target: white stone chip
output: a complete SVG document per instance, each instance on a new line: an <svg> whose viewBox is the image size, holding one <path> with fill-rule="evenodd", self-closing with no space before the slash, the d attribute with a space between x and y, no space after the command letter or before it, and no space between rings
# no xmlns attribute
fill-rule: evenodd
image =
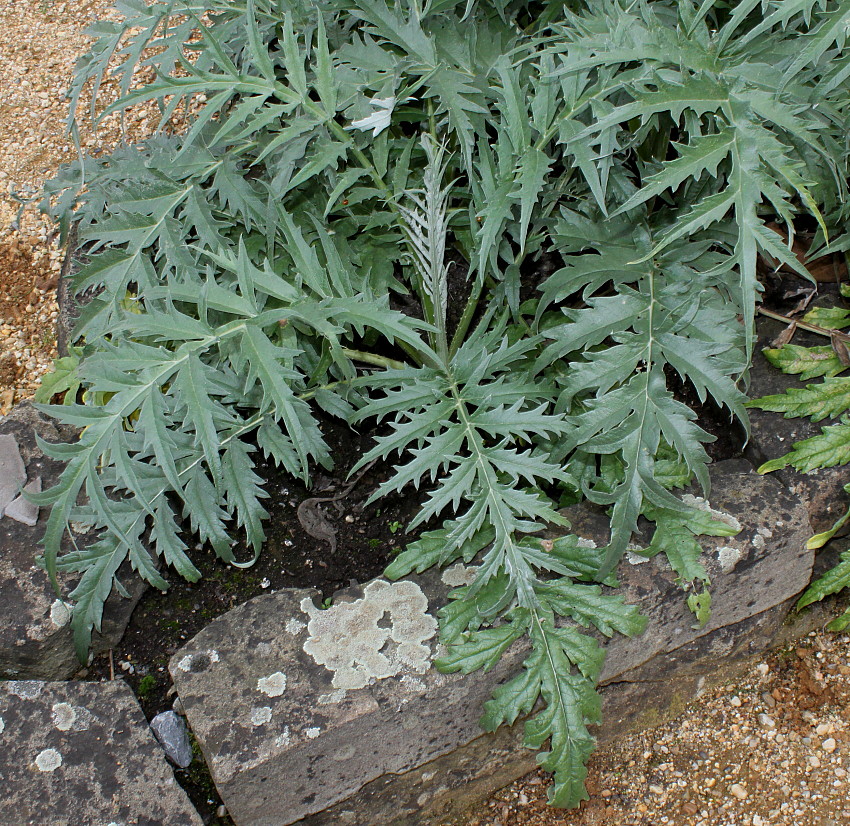
<svg viewBox="0 0 850 826"><path fill-rule="evenodd" d="M258 679L257 689L270 697L274 697L282 695L286 688L287 680L284 673L278 671L266 677Z"/></svg>
<svg viewBox="0 0 850 826"><path fill-rule="evenodd" d="M0 716L0 734L2 734L5 729L5 723L4 719Z"/></svg>
<svg viewBox="0 0 850 826"><path fill-rule="evenodd" d="M38 769L42 772L51 772L58 768L62 763L62 758L60 753L56 750L52 748L48 748L39 753L35 759L35 763Z"/></svg>
<svg viewBox="0 0 850 826"><path fill-rule="evenodd" d="M57 598L51 605L49 616L52 623L58 628L66 626L69 622L71 618L71 605Z"/></svg>
<svg viewBox="0 0 850 826"><path fill-rule="evenodd" d="M306 728L305 733L306 737L310 739L314 739L319 736L321 732L321 728L319 727Z"/></svg>

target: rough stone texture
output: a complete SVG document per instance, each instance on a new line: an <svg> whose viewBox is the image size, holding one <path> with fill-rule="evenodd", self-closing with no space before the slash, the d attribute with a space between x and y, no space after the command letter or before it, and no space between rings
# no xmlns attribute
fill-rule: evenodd
<svg viewBox="0 0 850 826"><path fill-rule="evenodd" d="M3 790L0 799L0 826L119 826L163 826L202 826L202 820L175 779L129 687L121 681L94 683L79 682L59 683L28 681L0 682L0 776Z"/></svg>
<svg viewBox="0 0 850 826"><path fill-rule="evenodd" d="M6 434L0 434L0 517L4 514L5 510L18 494L26 480L26 469L19 451L17 443L13 436Z"/></svg>
<svg viewBox="0 0 850 826"><path fill-rule="evenodd" d="M461 565L392 585L379 580L339 596L330 610L318 610L313 592L287 590L254 599L212 623L171 659L170 669L185 710L226 806L237 826L282 826L304 817L309 825L434 823L526 772L534 763L534 754L518 746L522 727L483 736L477 725L482 704L498 681L507 679L524 657L525 645L520 641L488 675L442 675L426 665L421 653L437 649L432 612L443 602L450 585L462 584L470 572ZM655 723L681 708L707 683L763 650L784 618L792 597L808 584L813 554L804 548L809 529L805 507L775 480L757 476L746 462L733 462L714 467L712 506L733 515L744 526L738 537L705 538L703 560L711 576L714 610L708 625L698 630L669 569L659 559L636 566L623 561L619 573L629 600L638 603L651 622L639 640L611 640L603 676L605 723L598 735L604 740L628 728ZM590 510L572 513L576 532L604 543L604 520Z"/></svg>
<svg viewBox="0 0 850 826"><path fill-rule="evenodd" d="M158 713L150 722L150 726L156 738L162 747L167 757L178 766L185 768L191 764L193 757L185 722L174 710Z"/></svg>
<svg viewBox="0 0 850 826"><path fill-rule="evenodd" d="M41 551L39 544L49 511L43 508L36 526L30 526L5 518L0 521L0 678L57 680L69 678L81 666L74 652L68 609L53 591L46 574L35 562ZM75 431L67 428L59 429L56 422L43 416L29 403L22 403L0 421L0 439L4 434L15 439L30 478L41 477L45 488L53 486L63 465L43 455L36 442L35 434L48 441L73 440ZM122 635L132 611L147 586L135 573L125 567L119 570L119 576L132 596L128 600L113 593L105 605L102 632L93 636L93 651L99 651L114 647ZM66 595L72 590L78 578L71 576L60 576L60 582ZM84 544L89 537L79 535L76 542Z"/></svg>
<svg viewBox="0 0 850 826"><path fill-rule="evenodd" d="M790 466L771 473L807 504L813 532L818 533L830 528L850 503L842 488L850 479L846 466L820 469L803 474ZM795 443L819 434L833 420L825 419L816 424L805 418L785 418L779 413L750 409L751 437L745 453L756 466L787 454ZM766 318L760 318L757 326L759 337L755 348L748 396L753 399L763 396L784 393L790 388L801 388L808 384L817 384L822 380L817 378L802 383L798 376L784 374L767 361L761 352L784 328L782 323ZM828 339L810 334L797 333L793 343L808 346L827 344Z"/></svg>

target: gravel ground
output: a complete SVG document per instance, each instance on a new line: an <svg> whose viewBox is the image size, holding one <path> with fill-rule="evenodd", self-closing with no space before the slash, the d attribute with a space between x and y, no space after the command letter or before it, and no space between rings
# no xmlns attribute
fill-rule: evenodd
<svg viewBox="0 0 850 826"><path fill-rule="evenodd" d="M0 87L5 91L0 105L0 416L17 401L31 397L55 356L55 328L58 314L55 291L63 254L58 248L55 228L31 205L20 214L21 199L35 198L61 164L75 159L76 149L68 135L65 122L68 114L67 92L76 58L85 52L89 40L82 32L96 20L116 17L109 0L0 0ZM96 154L110 149L123 137L134 139L147 132L156 121L153 105L138 108L125 120L123 134L117 116L104 120L95 131L81 124L80 143L85 152ZM111 93L108 82L102 88L101 106ZM79 107L85 113L91 101L84 94Z"/></svg>
<svg viewBox="0 0 850 826"><path fill-rule="evenodd" d="M68 138L64 123L67 113L66 93L75 59L84 51L87 41L81 31L104 13L110 4L104 0L75 0L66 4L41 0L0 0L0 84L5 91L0 106L0 159L0 414L6 412L16 400L30 397L55 356L55 288L61 264L53 228L30 207L18 218L19 203L15 196L33 197L62 162L72 159L75 151ZM82 145L91 151L98 147L96 134L83 134Z"/></svg>
<svg viewBox="0 0 850 826"><path fill-rule="evenodd" d="M632 736L592 757L588 781L592 799L575 812L563 813L545 807L546 775L530 775L501 792L465 821L465 826L574 826L684 824L695 826L831 826L850 823L850 649L848 636L813 633L796 645L774 655L736 683L708 693L675 721L651 732ZM30 397L55 354L55 288L61 260L53 229L31 209L17 219L18 203L12 193L33 194L74 151L65 133L66 93L74 60L85 48L84 27L108 12L108 0L0 0L0 83L5 90L0 112L0 415L15 401ZM102 151L120 138L116 122L80 136L86 151ZM145 131L148 112L141 111L129 120L130 137Z"/></svg>
<svg viewBox="0 0 850 826"><path fill-rule="evenodd" d="M546 774L531 774L491 797L484 812L475 813L456 826L658 826L839 826L850 821L850 636L815 632L773 655L734 683L708 692L676 719L655 730L631 736L591 758L587 785L592 798L572 813L556 812L546 806Z"/></svg>

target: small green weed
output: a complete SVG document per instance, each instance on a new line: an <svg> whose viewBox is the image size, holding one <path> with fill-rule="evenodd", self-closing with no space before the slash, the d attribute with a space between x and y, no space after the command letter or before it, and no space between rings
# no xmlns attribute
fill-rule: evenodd
<svg viewBox="0 0 850 826"><path fill-rule="evenodd" d="M152 675L149 674L142 677L138 684L136 692L138 697L143 700L147 698L157 687L157 679Z"/></svg>

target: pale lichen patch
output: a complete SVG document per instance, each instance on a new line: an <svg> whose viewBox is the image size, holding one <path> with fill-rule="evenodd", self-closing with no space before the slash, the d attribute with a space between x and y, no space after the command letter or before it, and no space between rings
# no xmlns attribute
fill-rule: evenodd
<svg viewBox="0 0 850 826"><path fill-rule="evenodd" d="M404 675L400 681L403 687L407 688L409 690L421 693L427 691L427 686L422 679L408 675Z"/></svg>
<svg viewBox="0 0 850 826"><path fill-rule="evenodd" d="M682 502L687 506L710 513L714 518L723 522L728 525L736 531L742 530L742 525L734 516L726 512L712 508L706 499L689 494L682 495Z"/></svg>
<svg viewBox="0 0 850 826"><path fill-rule="evenodd" d="M751 540L754 547L758 550L763 550L766 544L766 540L772 538L773 532L768 528L763 527L757 529L756 533Z"/></svg>
<svg viewBox="0 0 850 826"><path fill-rule="evenodd" d="M627 560L629 564L634 565L639 565L650 561L650 557L645 556L634 552L635 551L627 550L625 555Z"/></svg>
<svg viewBox="0 0 850 826"><path fill-rule="evenodd" d="M742 557L742 550L731 546L722 546L717 549L718 559L721 569L725 573L730 573L735 567Z"/></svg>
<svg viewBox="0 0 850 826"><path fill-rule="evenodd" d="M252 725L259 726L266 724L272 719L272 709L268 706L264 707L258 707L252 708L250 717Z"/></svg>
<svg viewBox="0 0 850 826"><path fill-rule="evenodd" d="M5 723L4 719L0 716L0 734L2 734L5 729Z"/></svg>
<svg viewBox="0 0 850 826"><path fill-rule="evenodd" d="M441 581L446 585L450 587L458 587L471 584L474 580L477 574L478 570L477 566L468 566L459 562L444 570L441 576Z"/></svg>
<svg viewBox="0 0 850 826"><path fill-rule="evenodd" d="M22 699L32 699L39 696L42 692L44 687L44 683L37 681L17 681L13 680L6 683L7 691Z"/></svg>
<svg viewBox="0 0 850 826"><path fill-rule="evenodd" d="M40 772L51 772L58 768L62 763L62 759L61 755L56 749L48 748L39 753L35 759L35 763Z"/></svg>
<svg viewBox="0 0 850 826"><path fill-rule="evenodd" d="M257 690L258 690L270 697L274 697L282 695L286 688L287 680L284 673L278 671L266 677L259 679L257 683Z"/></svg>
<svg viewBox="0 0 850 826"><path fill-rule="evenodd" d="M363 598L349 602L343 602L324 610L318 609L308 597L301 602L301 609L310 616L308 627L309 637L302 648L317 662L333 672L332 686L338 689L356 689L364 687L375 680L395 676L403 671L425 672L430 664L430 646L425 643L436 634L437 622L427 611L427 599L419 586L412 582L406 581L391 584L383 580L375 580L366 586Z"/></svg>
<svg viewBox="0 0 850 826"><path fill-rule="evenodd" d="M185 672L190 673L194 670L203 671L211 665L220 662L220 654L214 649L209 649L204 652L198 652L184 656L177 664L177 668Z"/></svg>
<svg viewBox="0 0 850 826"><path fill-rule="evenodd" d="M77 719L77 715L74 707L67 703L61 702L53 705L52 710L52 722L55 728L61 731L69 731L73 726Z"/></svg>
<svg viewBox="0 0 850 826"><path fill-rule="evenodd" d="M306 624L292 617L285 625L285 630L288 634L295 635L299 634L306 626Z"/></svg>

